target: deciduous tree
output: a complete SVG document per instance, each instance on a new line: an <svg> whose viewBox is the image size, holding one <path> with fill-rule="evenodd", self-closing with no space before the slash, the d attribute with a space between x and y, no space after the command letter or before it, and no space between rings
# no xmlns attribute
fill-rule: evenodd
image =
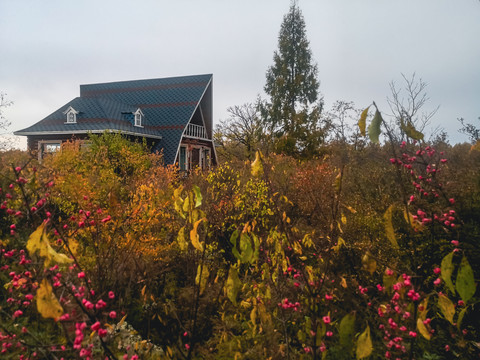
<svg viewBox="0 0 480 360"><path fill-rule="evenodd" d="M4 115L3 111L4 109L12 104L12 102L7 100L6 95L5 93L1 92L0 93L0 150L4 150L8 148L8 144L4 137L7 133L7 130L11 123L10 123Z"/></svg>
<svg viewBox="0 0 480 360"><path fill-rule="evenodd" d="M246 157L251 160L254 156L256 151L262 138L263 129L258 111L255 105L251 103L247 103L242 105L236 105L228 108L229 118L228 120L220 122L216 129L217 140L221 142L224 146L225 151L239 157Z"/></svg>

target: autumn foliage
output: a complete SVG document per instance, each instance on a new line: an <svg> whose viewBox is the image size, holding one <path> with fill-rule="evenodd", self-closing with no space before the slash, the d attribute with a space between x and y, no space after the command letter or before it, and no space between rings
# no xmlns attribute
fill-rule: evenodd
<svg viewBox="0 0 480 360"><path fill-rule="evenodd" d="M143 144L132 143L118 135L106 134L92 138L89 147L73 142L42 163L21 152L1 153L0 204L0 323L1 357L7 359L314 359L423 359L474 358L479 356L478 293L480 222L480 153L462 145L413 143L352 146L344 144L324 148L323 157L302 161L286 156L257 154L254 161L224 163L208 172L181 177L174 168L163 166L161 154L151 154Z"/></svg>

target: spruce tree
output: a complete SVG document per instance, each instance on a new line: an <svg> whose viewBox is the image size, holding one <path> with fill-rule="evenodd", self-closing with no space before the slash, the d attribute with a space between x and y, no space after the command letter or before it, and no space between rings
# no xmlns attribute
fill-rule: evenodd
<svg viewBox="0 0 480 360"><path fill-rule="evenodd" d="M317 102L319 83L317 79L317 66L312 59L312 53L309 47L309 42L306 36L306 27L303 15L296 2L292 1L289 12L284 16L278 39L278 50L274 52L274 63L268 70L266 76L265 92L270 98L261 105L263 119L269 131L277 151L292 155L308 156L317 150L322 137L318 127L318 121L322 106L322 101Z"/></svg>

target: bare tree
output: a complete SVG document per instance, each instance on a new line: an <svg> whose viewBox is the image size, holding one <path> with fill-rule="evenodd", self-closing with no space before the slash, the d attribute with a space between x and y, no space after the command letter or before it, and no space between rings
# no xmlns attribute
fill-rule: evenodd
<svg viewBox="0 0 480 360"><path fill-rule="evenodd" d="M417 79L415 73L409 78L402 74L405 84L403 88L398 88L394 81L390 82L391 98L386 98L393 115L396 127L399 131L399 141L408 140L408 139L405 133L402 129L402 124L409 124L414 125L415 129L423 133L427 126L430 125L431 120L438 110L439 106L432 111L428 112L423 111L423 107L429 99L425 90L428 84L421 79L422 78Z"/></svg>
<svg viewBox="0 0 480 360"><path fill-rule="evenodd" d="M462 128L458 131L469 136L471 142L473 143L477 143L480 139L480 127L475 126L474 124L466 123L464 119L459 117L458 121L462 124ZM478 119L480 122L480 117Z"/></svg>
<svg viewBox="0 0 480 360"><path fill-rule="evenodd" d="M8 135L8 129L11 124L11 123L4 115L3 110L13 104L12 103L12 102L7 100L6 95L5 93L1 92L0 93L0 150L4 150L8 148L9 146L9 141L5 141L5 136Z"/></svg>
<svg viewBox="0 0 480 360"><path fill-rule="evenodd" d="M229 118L221 122L216 128L216 141L221 143L225 149L237 154L236 156L245 156L249 159L252 158L262 139L262 124L257 110L257 106L251 103L245 103L247 104L233 106L228 108Z"/></svg>

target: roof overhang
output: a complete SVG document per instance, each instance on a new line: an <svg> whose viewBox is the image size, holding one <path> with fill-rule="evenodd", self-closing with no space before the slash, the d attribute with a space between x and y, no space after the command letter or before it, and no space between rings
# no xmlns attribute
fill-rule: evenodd
<svg viewBox="0 0 480 360"><path fill-rule="evenodd" d="M68 135L83 134L87 134L91 133L96 134L107 132L118 133L128 135L137 136L156 139L162 139L162 135L145 134L134 132L128 131L124 131L113 129L102 129L100 130L82 130L60 131L43 131L39 132L31 131L20 131L14 132L14 135L21 136L25 136L48 135Z"/></svg>

